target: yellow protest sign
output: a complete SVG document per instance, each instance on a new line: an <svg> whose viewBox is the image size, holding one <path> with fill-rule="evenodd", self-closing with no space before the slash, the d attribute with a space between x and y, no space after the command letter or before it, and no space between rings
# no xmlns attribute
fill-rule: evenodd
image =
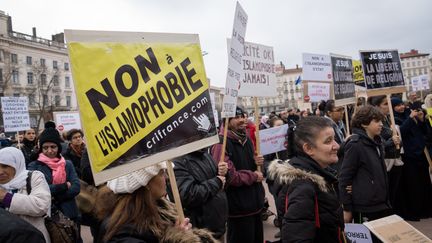
<svg viewBox="0 0 432 243"><path fill-rule="evenodd" d="M208 90L209 87L203 63L200 46L196 35L188 35L132 33L120 32L66 31L69 54L82 123L84 129L93 172L96 179L101 182L149 165L187 153L218 142ZM190 143L197 143L192 147Z"/></svg>
<svg viewBox="0 0 432 243"><path fill-rule="evenodd" d="M362 68L362 65L360 61L358 60L353 60L353 76L355 84L361 86L365 87L364 80L364 76Z"/></svg>

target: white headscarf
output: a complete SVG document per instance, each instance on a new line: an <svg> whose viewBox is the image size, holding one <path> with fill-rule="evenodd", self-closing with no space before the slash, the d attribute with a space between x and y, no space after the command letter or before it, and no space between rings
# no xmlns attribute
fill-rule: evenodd
<svg viewBox="0 0 432 243"><path fill-rule="evenodd" d="M26 170L25 159L23 153L19 149L12 147L7 147L0 150L0 164L11 166L15 169L15 175L13 179L5 184L0 184L0 186L9 191L16 189L21 189L26 185L26 181L28 174L28 170Z"/></svg>

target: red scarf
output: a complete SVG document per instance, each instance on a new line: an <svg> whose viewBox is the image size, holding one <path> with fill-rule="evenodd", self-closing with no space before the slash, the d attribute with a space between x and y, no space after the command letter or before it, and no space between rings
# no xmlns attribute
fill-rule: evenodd
<svg viewBox="0 0 432 243"><path fill-rule="evenodd" d="M66 172L65 167L66 163L65 159L61 156L61 158L50 158L45 155L42 153L40 153L38 158L38 162L39 161L45 164L52 170L52 174L53 180L52 184L62 184L66 182Z"/></svg>

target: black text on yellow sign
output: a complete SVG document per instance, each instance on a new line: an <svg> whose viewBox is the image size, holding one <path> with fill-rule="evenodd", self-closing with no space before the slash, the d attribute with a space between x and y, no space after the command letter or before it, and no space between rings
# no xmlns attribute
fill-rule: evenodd
<svg viewBox="0 0 432 243"><path fill-rule="evenodd" d="M111 71L103 73L99 82L95 82L82 92L80 98L86 110L84 115L88 121L84 126L88 137L93 143L88 145L93 147L93 155L97 158L95 168L100 171L120 156L163 122L203 92L208 88L200 54L199 46L189 45L189 51L177 46L171 47L161 46L143 48L141 53L133 55L120 55L120 59L125 61L115 67L111 67ZM104 161L98 164L97 160Z"/></svg>

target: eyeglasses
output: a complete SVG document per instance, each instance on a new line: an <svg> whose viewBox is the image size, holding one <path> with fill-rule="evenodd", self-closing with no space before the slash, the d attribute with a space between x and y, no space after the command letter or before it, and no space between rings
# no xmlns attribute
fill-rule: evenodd
<svg viewBox="0 0 432 243"><path fill-rule="evenodd" d="M50 145L48 146L47 144L46 146L42 146L43 151L44 150L49 150L50 149L54 150L58 149L58 146L56 145Z"/></svg>

